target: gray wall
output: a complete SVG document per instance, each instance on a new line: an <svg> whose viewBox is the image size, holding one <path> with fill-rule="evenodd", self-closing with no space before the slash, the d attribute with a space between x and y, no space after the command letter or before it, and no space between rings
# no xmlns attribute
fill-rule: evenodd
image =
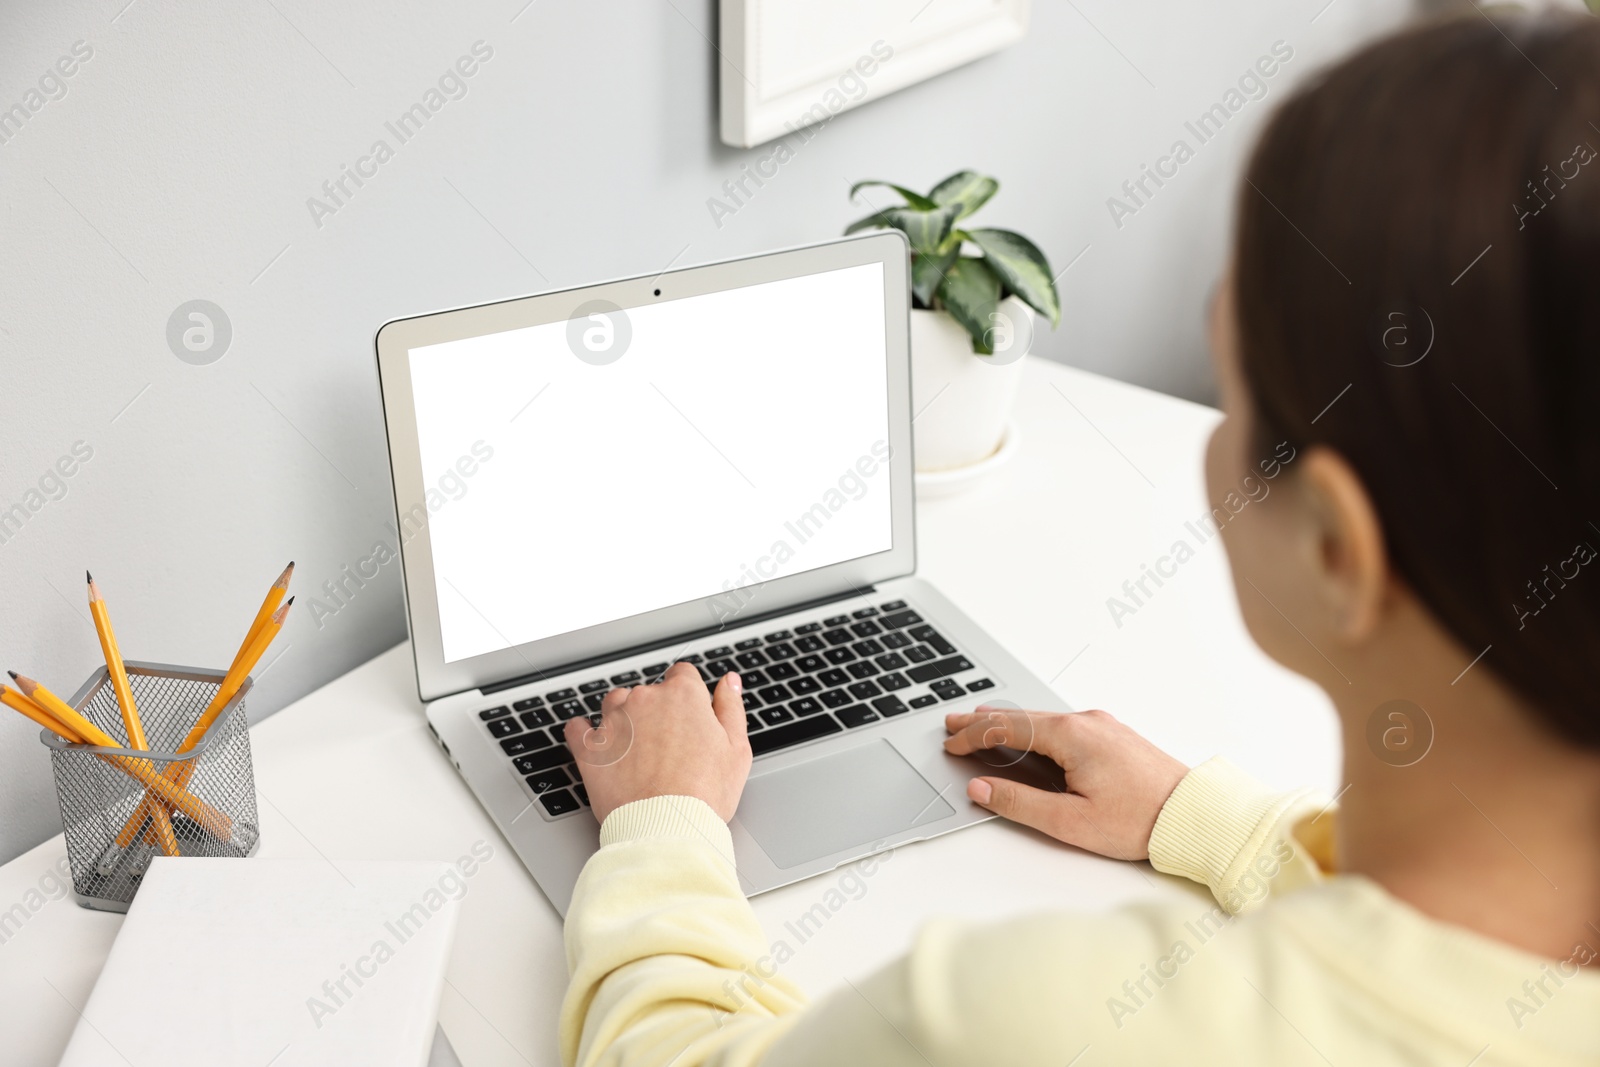
<svg viewBox="0 0 1600 1067"><path fill-rule="evenodd" d="M1003 190L981 219L1028 232L1061 268L1065 323L1038 346L1047 357L1202 400L1212 395L1200 323L1201 300L1219 270L1236 168L1255 128L1292 81L1401 15L1401 0L1040 1L1029 38L1005 52L838 118L807 143L753 199L717 226L706 202L765 149L733 151L716 139L715 5L709 0L476 0L464 3L280 0L184 5L162 0L57 0L0 11L0 109L21 101L79 40L93 53L0 148L0 370L0 510L23 504L26 523L0 531L0 662L69 693L99 661L79 576L86 566L98 573L129 658L223 666L269 580L292 557L303 597L370 552L392 514L371 343L374 327L391 317L826 238L864 210L845 199L850 180L878 176L922 187L965 165L999 175ZM259 719L404 638L399 575L391 564L346 607L317 621L299 604L250 705ZM1295 57L1135 215L1114 224L1106 200L1187 132L1182 124L1212 105L1280 38ZM46 755L29 723L0 715L0 861L59 831ZM319 227L306 202L358 156L461 55L480 39L494 50L467 86ZM169 315L193 298L217 303L231 322L232 343L220 361L199 367L176 359L166 337Z"/></svg>

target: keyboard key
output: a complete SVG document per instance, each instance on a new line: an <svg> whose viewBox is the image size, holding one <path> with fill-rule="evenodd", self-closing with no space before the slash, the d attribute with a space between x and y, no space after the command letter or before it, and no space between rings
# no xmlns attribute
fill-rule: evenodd
<svg viewBox="0 0 1600 1067"><path fill-rule="evenodd" d="M955 647L939 633L930 626L923 625L914 627L908 632L917 640L925 643L935 650L940 656L950 656L956 653Z"/></svg>
<svg viewBox="0 0 1600 1067"><path fill-rule="evenodd" d="M856 638L847 629L839 628L824 632L822 636L824 641L829 645L836 646L851 643Z"/></svg>
<svg viewBox="0 0 1600 1067"><path fill-rule="evenodd" d="M976 692L994 687L995 683L991 680L987 678L982 678L968 684L967 688L968 692Z"/></svg>
<svg viewBox="0 0 1600 1067"><path fill-rule="evenodd" d="M913 643L910 637L903 633L890 632L880 638L882 644L886 647L892 649L904 649Z"/></svg>
<svg viewBox="0 0 1600 1067"><path fill-rule="evenodd" d="M791 699L791 693L785 686L778 684L765 687L757 692L764 703L769 704L784 702Z"/></svg>
<svg viewBox="0 0 1600 1067"><path fill-rule="evenodd" d="M880 607L885 612L894 612L906 608L906 603L902 600L895 600L883 603Z"/></svg>
<svg viewBox="0 0 1600 1067"><path fill-rule="evenodd" d="M570 688L566 688L552 692L546 694L546 699L553 704L562 701L570 700L577 696L576 691Z"/></svg>
<svg viewBox="0 0 1600 1067"><path fill-rule="evenodd" d="M884 689L892 691L909 687L911 683L905 676L897 672L880 675L874 681Z"/></svg>
<svg viewBox="0 0 1600 1067"><path fill-rule="evenodd" d="M875 616L879 613L877 608L869 606L852 612L852 616L856 619L864 619Z"/></svg>
<svg viewBox="0 0 1600 1067"><path fill-rule="evenodd" d="M922 617L913 611L906 610L883 616L880 624L885 628L893 630L916 624L923 621Z"/></svg>
<svg viewBox="0 0 1600 1067"><path fill-rule="evenodd" d="M543 698L538 696L533 696L525 699L516 701L512 706L515 711L524 711L545 706L545 702Z"/></svg>
<svg viewBox="0 0 1600 1067"><path fill-rule="evenodd" d="M546 736L542 731L538 733L524 733L501 740L500 745L505 753L509 756L519 755L544 746L547 740Z"/></svg>
<svg viewBox="0 0 1600 1067"><path fill-rule="evenodd" d="M568 699L555 704L552 709L557 717L562 720L570 719L584 713L585 709L582 703L576 699Z"/></svg>
<svg viewBox="0 0 1600 1067"><path fill-rule="evenodd" d="M822 685L816 678L808 676L801 676L787 683L792 692L803 695L814 693L821 689Z"/></svg>
<svg viewBox="0 0 1600 1067"><path fill-rule="evenodd" d="M706 659L711 660L719 659L729 657L733 654L733 649L728 646L717 646L717 647L706 650L705 655Z"/></svg>
<svg viewBox="0 0 1600 1067"><path fill-rule="evenodd" d="M571 779L564 769L555 768L528 775L526 779L528 785L536 793L541 793L571 785Z"/></svg>
<svg viewBox="0 0 1600 1067"><path fill-rule="evenodd" d="M565 789L561 789L541 794L539 800L547 812L552 816L558 816L579 810L580 804L570 791Z"/></svg>
<svg viewBox="0 0 1600 1067"><path fill-rule="evenodd" d="M499 706L479 711L480 720L487 721L504 717L511 714L511 709L506 706Z"/></svg>
<svg viewBox="0 0 1600 1067"><path fill-rule="evenodd" d="M851 695L860 700L867 700L880 695L881 691L876 684L870 681L861 681L851 684L848 689Z"/></svg>
<svg viewBox="0 0 1600 1067"><path fill-rule="evenodd" d="M912 708L924 708L938 703L938 698L930 694L924 694L911 699L910 704Z"/></svg>
<svg viewBox="0 0 1600 1067"><path fill-rule="evenodd" d="M925 646L919 645L905 649L905 654L906 658L913 662L921 663L930 661L936 658L936 654L930 649Z"/></svg>
<svg viewBox="0 0 1600 1067"><path fill-rule="evenodd" d="M879 672L875 664L869 661L861 660L848 665L847 670L850 675L858 680L871 677Z"/></svg>
<svg viewBox="0 0 1600 1067"><path fill-rule="evenodd" d="M703 663L704 659L699 653L688 654L678 657L678 661L685 662L694 665L698 665Z"/></svg>
<svg viewBox="0 0 1600 1067"><path fill-rule="evenodd" d="M930 688L936 692L942 692L946 690L963 691L962 684L950 678L940 678L930 682Z"/></svg>
<svg viewBox="0 0 1600 1067"><path fill-rule="evenodd" d="M817 715L796 720L778 727L767 728L749 738L753 754L758 755L832 734L843 732L842 727L831 716Z"/></svg>
<svg viewBox="0 0 1600 1067"><path fill-rule="evenodd" d="M589 694L583 698L588 711L593 712L600 712L605 695L603 692L595 692Z"/></svg>
<svg viewBox="0 0 1600 1067"><path fill-rule="evenodd" d="M763 666L769 663L768 657L759 651L745 651L736 656L736 661L741 669L748 669Z"/></svg>
<svg viewBox="0 0 1600 1067"><path fill-rule="evenodd" d="M775 661L791 659L798 654L794 646L786 642L779 642L768 645L765 651L768 658Z"/></svg>
<svg viewBox="0 0 1600 1067"><path fill-rule="evenodd" d="M580 693L585 694L590 694L600 692L602 693L610 687L610 683L606 679L602 678L582 683L578 688Z"/></svg>
<svg viewBox="0 0 1600 1067"><path fill-rule="evenodd" d="M760 638L749 638L735 643L734 647L736 651L749 651L757 648L761 646L763 642Z"/></svg>
<svg viewBox="0 0 1600 1067"><path fill-rule="evenodd" d="M763 707L763 702L754 692L746 691L742 693L743 706L746 711L753 711Z"/></svg>
<svg viewBox="0 0 1600 1067"><path fill-rule="evenodd" d="M781 630L765 635L766 642L779 642L788 640L791 636L790 630Z"/></svg>
<svg viewBox="0 0 1600 1067"><path fill-rule="evenodd" d="M758 688L769 684L767 673L760 670L749 670L740 673L742 684L747 688Z"/></svg>
<svg viewBox="0 0 1600 1067"><path fill-rule="evenodd" d="M949 658L930 663L925 663L911 668L906 672L913 681L921 683L929 682L936 678L953 675L963 671L973 669L973 664L963 656L953 656Z"/></svg>
<svg viewBox="0 0 1600 1067"><path fill-rule="evenodd" d="M830 627L835 627L845 625L850 621L848 615L837 615L823 619L823 625Z"/></svg>
<svg viewBox="0 0 1600 1067"><path fill-rule="evenodd" d="M573 761L570 751L562 744L517 757L513 762L518 773L526 775L563 766Z"/></svg>
<svg viewBox="0 0 1600 1067"><path fill-rule="evenodd" d="M645 666L642 670L643 675L648 678L652 678L657 677L665 673L669 666L667 663L658 663Z"/></svg>
<svg viewBox="0 0 1600 1067"><path fill-rule="evenodd" d="M795 640L795 648L802 653L811 653L818 652L827 647L826 642L819 636L812 635Z"/></svg>
<svg viewBox="0 0 1600 1067"><path fill-rule="evenodd" d="M553 713L546 707L522 713L519 717L524 726L530 730L551 725L555 720Z"/></svg>
<svg viewBox="0 0 1600 1067"><path fill-rule="evenodd" d="M875 658L875 662L884 670L899 670L907 665L906 659L897 653L886 653Z"/></svg>
<svg viewBox="0 0 1600 1067"><path fill-rule="evenodd" d="M867 639L855 643L849 647L859 656L864 657L876 656L884 652L884 648L877 640Z"/></svg>
<svg viewBox="0 0 1600 1067"><path fill-rule="evenodd" d="M487 723L490 734L496 738L504 738L522 732L523 726L513 718L500 718Z"/></svg>
<svg viewBox="0 0 1600 1067"><path fill-rule="evenodd" d="M855 654L847 648L841 647L827 649L824 655L827 661L835 666L850 662L856 658Z"/></svg>
<svg viewBox="0 0 1600 1067"><path fill-rule="evenodd" d="M882 632L882 628L872 621L868 620L853 624L850 628L853 633L859 637L869 637L878 634Z"/></svg>
<svg viewBox="0 0 1600 1067"><path fill-rule="evenodd" d="M580 802L585 806L591 806L586 787L582 782L574 786L573 790Z"/></svg>
<svg viewBox="0 0 1600 1067"><path fill-rule="evenodd" d="M820 683L827 687L836 687L846 685L850 680L849 675L843 670L835 668L820 672L817 677Z"/></svg>
<svg viewBox="0 0 1600 1067"><path fill-rule="evenodd" d="M794 665L800 672L813 673L825 669L826 663L820 656L809 654L800 657L794 661Z"/></svg>
<svg viewBox="0 0 1600 1067"><path fill-rule="evenodd" d="M795 633L798 635L805 635L815 633L821 629L820 623L808 623L795 627Z"/></svg>
<svg viewBox="0 0 1600 1067"><path fill-rule="evenodd" d="M627 671L611 676L609 680L614 686L626 686L636 684L641 680L641 674L637 671Z"/></svg>
<svg viewBox="0 0 1600 1067"><path fill-rule="evenodd" d="M814 697L807 696L791 702L788 707L796 716L804 716L814 714L824 710L820 702Z"/></svg>
<svg viewBox="0 0 1600 1067"><path fill-rule="evenodd" d="M862 705L857 705L834 712L835 716L847 726L853 728L865 725L878 720L879 716L871 709ZM801 720L805 721L816 721L814 720Z"/></svg>
<svg viewBox="0 0 1600 1067"><path fill-rule="evenodd" d="M765 725L753 714L747 713L746 718L747 728L747 732L753 732L762 728Z"/></svg>
<svg viewBox="0 0 1600 1067"><path fill-rule="evenodd" d="M827 708L837 708L845 706L851 702L851 698L841 689L832 689L820 694L820 700Z"/></svg>
<svg viewBox="0 0 1600 1067"><path fill-rule="evenodd" d="M947 701L959 699L965 695L964 690L959 687L947 690L943 689L934 691L941 700Z"/></svg>
<svg viewBox="0 0 1600 1067"><path fill-rule="evenodd" d="M780 662L771 665L766 673L770 677L777 681L786 681L799 675L799 670L791 663Z"/></svg>
<svg viewBox="0 0 1600 1067"><path fill-rule="evenodd" d="M709 662L706 666L706 670L712 678L718 678L727 673L739 670L738 665L732 658L721 658Z"/></svg>
<svg viewBox="0 0 1600 1067"><path fill-rule="evenodd" d="M759 717L770 726L775 726L790 721L794 718L790 711L782 707L770 707L761 711Z"/></svg>
<svg viewBox="0 0 1600 1067"><path fill-rule="evenodd" d="M870 701L872 705L883 717L889 717L909 712L910 708L895 695L886 695Z"/></svg>

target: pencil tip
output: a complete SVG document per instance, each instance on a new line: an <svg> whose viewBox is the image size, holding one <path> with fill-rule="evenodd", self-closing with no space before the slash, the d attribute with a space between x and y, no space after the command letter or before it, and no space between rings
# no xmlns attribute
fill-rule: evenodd
<svg viewBox="0 0 1600 1067"><path fill-rule="evenodd" d="M296 597L291 596L286 603L285 607L292 605Z"/></svg>
<svg viewBox="0 0 1600 1067"><path fill-rule="evenodd" d="M19 676L16 671L8 670L7 673L14 681L18 680Z"/></svg>
<svg viewBox="0 0 1600 1067"><path fill-rule="evenodd" d="M92 574L86 570L86 582L93 583Z"/></svg>

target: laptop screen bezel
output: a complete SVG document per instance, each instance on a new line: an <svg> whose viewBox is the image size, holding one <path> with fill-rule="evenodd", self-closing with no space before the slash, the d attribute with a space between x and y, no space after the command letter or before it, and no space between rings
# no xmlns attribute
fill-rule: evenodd
<svg viewBox="0 0 1600 1067"><path fill-rule="evenodd" d="M685 634L730 628L791 606L845 595L916 571L909 336L910 284L908 246L900 234L891 230L744 258L393 320L378 329L375 341L396 511L395 525L419 697L426 701L523 677L535 678L631 649L664 645ZM873 263L882 265L892 545L888 550L764 582L734 597L725 592L454 661L445 662L429 525L405 521L428 511L410 369L411 349L570 319L580 305L598 299L626 309Z"/></svg>

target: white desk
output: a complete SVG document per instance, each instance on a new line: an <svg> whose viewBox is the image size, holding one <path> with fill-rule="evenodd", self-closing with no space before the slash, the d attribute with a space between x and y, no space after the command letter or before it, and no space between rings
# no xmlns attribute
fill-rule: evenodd
<svg viewBox="0 0 1600 1067"><path fill-rule="evenodd" d="M1339 746L1332 710L1320 692L1267 661L1248 640L1238 616L1219 538L1200 544L1184 523L1206 514L1201 472L1202 447L1217 414L1207 408L1034 359L1028 367L1018 411L1023 446L1011 464L965 495L919 505L919 569L1077 707L1105 707L1187 763L1221 753L1271 784L1337 789ZM466 1067L556 1063L555 1022L566 978L560 921L428 736L414 687L409 648L402 644L256 726L253 733L265 856L453 859L483 838L496 855L470 882L440 1015L443 1027ZM1089 856L1013 826L993 823L898 850L804 943L786 927L839 885L843 871L769 893L755 902L769 935L796 950L783 971L815 997L901 953L915 927L934 914L998 916L1051 908L1102 909L1139 898L1191 890L1148 869ZM5 1063L53 1064L64 1046L116 933L121 917L81 910L67 898L34 910L0 948L0 999ZM1197 553L1118 628L1105 602L1181 538ZM59 836L0 868L0 913L21 902L65 852Z"/></svg>

